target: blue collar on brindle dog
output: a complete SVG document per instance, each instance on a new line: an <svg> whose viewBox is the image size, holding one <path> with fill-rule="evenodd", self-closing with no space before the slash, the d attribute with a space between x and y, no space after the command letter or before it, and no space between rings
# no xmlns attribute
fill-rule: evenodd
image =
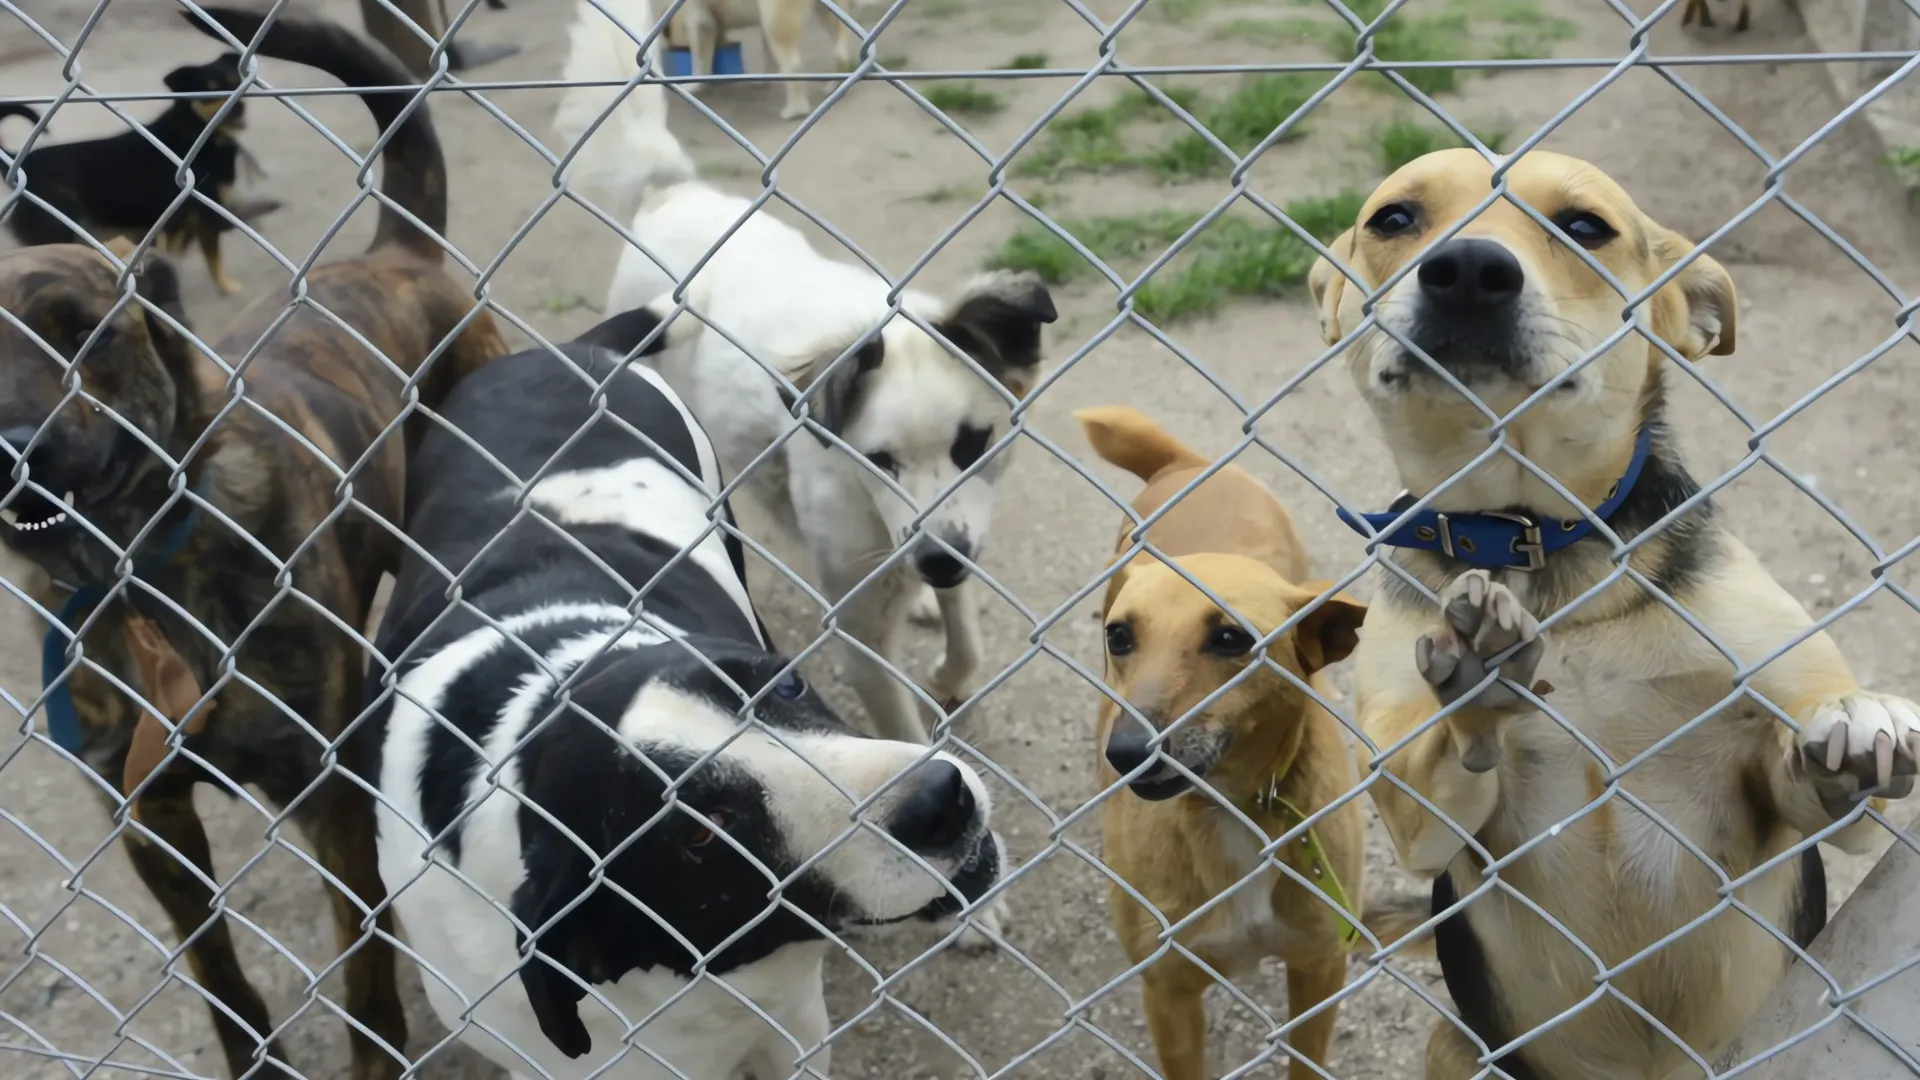
<svg viewBox="0 0 1920 1080"><path fill-rule="evenodd" d="M76 757L80 756L84 742L71 692L67 656L70 642L77 644L79 628L75 623L83 613L100 602L108 594L109 586L90 584L76 588L59 610L57 623L50 627L43 640L42 659L43 698L49 733L56 745ZM150 574L162 568L184 548L201 515L200 505L189 497L187 514L161 537L135 564L135 573Z"/></svg>

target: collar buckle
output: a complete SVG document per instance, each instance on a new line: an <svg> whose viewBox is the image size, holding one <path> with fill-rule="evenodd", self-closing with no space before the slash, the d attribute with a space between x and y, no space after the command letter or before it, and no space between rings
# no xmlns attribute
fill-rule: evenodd
<svg viewBox="0 0 1920 1080"><path fill-rule="evenodd" d="M1519 526L1520 533L1509 542L1509 553L1526 558L1525 563L1513 568L1528 572L1537 572L1545 567L1545 552L1540 528L1534 520L1522 514L1494 511L1486 511L1483 516L1511 522Z"/></svg>

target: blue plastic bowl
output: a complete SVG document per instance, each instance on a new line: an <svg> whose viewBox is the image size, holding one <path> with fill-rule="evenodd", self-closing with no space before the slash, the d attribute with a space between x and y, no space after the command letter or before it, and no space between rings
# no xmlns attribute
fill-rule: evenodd
<svg viewBox="0 0 1920 1080"><path fill-rule="evenodd" d="M712 73L718 75L744 75L744 68L741 45L737 42L722 42L716 50L712 64ZM687 77L693 75L690 51L682 48L669 48L666 60L667 74L671 77Z"/></svg>

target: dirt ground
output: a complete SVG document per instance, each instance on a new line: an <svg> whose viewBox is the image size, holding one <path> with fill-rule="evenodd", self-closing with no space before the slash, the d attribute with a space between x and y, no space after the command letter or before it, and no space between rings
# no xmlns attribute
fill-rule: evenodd
<svg viewBox="0 0 1920 1080"><path fill-rule="evenodd" d="M1152 1060L1133 981L1107 985L1125 966L1106 920L1096 829L1072 815L1092 792L1094 690L1049 648L1097 671L1100 649L1090 600L1058 613L1103 566L1117 513L1109 498L1037 440L1027 442L1006 479L986 565L1005 593L981 587L990 671L1016 669L959 721L956 733L1018 784L998 783L999 822L1027 869L1012 889L1011 955L934 957L874 999L875 974L897 972L935 939L911 930L830 964L830 1013L848 1028L834 1039L833 1075L901 1080L997 1073L1101 1079L1140 1074L1127 1055ZM110 820L86 784L46 751L6 735L0 751L0 1074L41 1080L108 1053L129 1074L220 1076L224 1068L201 1001L165 964L171 931L109 836ZM1875 555L1779 471L1792 471L1889 553L1920 534L1920 441L1910 421L1917 351L1904 343L1834 389L1764 441L1765 456L1719 492L1728 518L1786 585L1819 614L1874 584ZM1658 220L1700 238L1769 190L1765 165L1675 88L1691 84L1775 156L1789 151L1840 111L1817 67L1805 63L1631 70L1588 103L1544 145L1598 161ZM1259 402L1321 351L1312 310L1300 301L1241 303L1169 331L1192 362L1136 328L1090 343L1114 311L1110 288L1063 288L1048 355L1073 366L1031 406L1031 430L1068 454L1088 457L1070 411L1109 401L1142 406L1203 450L1230 446L1247 402ZM963 221L918 284L951 288L1022 220L1004 199L973 216L989 166L894 88L857 86L780 163L778 185L897 274ZM537 214L552 191L551 167L487 109L544 136L557 97L552 90L501 90L432 101L453 178L451 238L488 275L492 297L540 331L561 336L590 324L618 252L605 228L569 204ZM1703 366L1755 425L1765 423L1892 335L1900 305L1795 214L1777 204L1760 210L1714 248L1741 288L1740 353ZM244 961L286 1030L294 1065L315 1080L346 1075L346 1042L329 1001L335 980L307 985L333 954L320 884L253 808L206 793L203 802ZM1101 36L1067 5L1028 0L911 0L877 47L921 71L982 69L1043 49L1057 68L1095 64ZM1897 287L1916 282L1915 227L1858 132L1842 128L1787 173L1783 190L1842 234ZM1375 431L1339 365L1329 365L1269 412L1259 429L1350 506L1381 507L1398 489ZM353 192L353 166L287 109L262 101L250 110L249 144L271 173L262 186L288 204L262 230L296 264L328 233ZM1433 965L1413 960L1392 973L1354 965L1362 986L1344 1008L1331 1074L1352 1080L1415 1077L1431 1012L1406 983L1445 998ZM1374 89L1350 85L1332 96L1307 139L1277 148L1255 171L1252 188L1279 203L1377 179L1360 138L1398 105ZM207 59L216 48L178 24L171 0L116 0L82 54L82 75L96 90L146 91L173 65ZM1473 78L1442 102L1474 127L1511 127L1517 141L1593 85L1606 65ZM1867 685L1920 692L1914 610L1883 591L1833 627ZM511 0L507 12L478 11L463 34L476 41L513 40L523 52L473 76L504 81L557 78L571 6L566 0ZM1124 174L1048 185L1014 177L1008 186L1069 217L1159 208L1204 209L1226 193L1223 180L1164 188ZM56 92L60 65L18 27L24 9L69 41L88 5L77 0L0 0L0 85L18 95ZM1276 50L1208 32L1209 19L1154 19L1150 10L1117 37L1129 64L1235 63L1271 59ZM1276 485L1326 576L1362 557L1324 494L1259 451L1240 460ZM1750 427L1684 377L1677 411L1695 473L1708 478L1747 460ZM1750 35L1683 37L1674 16L1652 35L1652 54L1809 51L1791 9L1762 0ZM1006 109L962 122L993 154L1001 153L1071 88L1072 79L998 81ZM435 1080L496 1075L445 1037L407 970L413 1054ZM731 86L703 99L768 153L791 135L772 88ZM0 685L20 709L37 696L38 620L13 609L0 622ZM752 160L691 109L676 104L672 124L721 183L745 191L759 183ZM1271 1023L1214 994L1210 1045L1216 1073L1256 1058ZM1619 58L1629 28L1604 5L1563 5L1579 30L1558 55ZM755 569L757 597L783 643L798 648L818 622L800 592ZM203 331L215 332L241 301L219 297L197 259L182 262L187 305ZM228 238L229 269L256 294L286 287L287 269L243 240ZM312 100L310 112L360 150L371 144L371 123L353 98ZM1374 898L1414 892L1374 821L1367 890ZM61 140L115 130L103 109L74 106L57 114ZM1244 990L1274 1015L1284 1016L1282 975L1271 965ZM1836 907L1871 863L1827 852ZM358 212L339 231L325 257L358 251L371 233L371 213ZM274 85L323 85L323 75L266 62ZM1233 18L1298 9L1284 0L1225 4ZM1087 467L1124 496L1133 483L1102 464ZM354 21L349 0L304 5ZM824 65L827 43L811 29L807 55ZM1120 0L1090 0L1102 19L1125 10ZM917 660L928 671L936 643L923 633ZM765 70L758 42L748 39L749 68ZM1273 1057L1251 1072L1281 1075Z"/></svg>

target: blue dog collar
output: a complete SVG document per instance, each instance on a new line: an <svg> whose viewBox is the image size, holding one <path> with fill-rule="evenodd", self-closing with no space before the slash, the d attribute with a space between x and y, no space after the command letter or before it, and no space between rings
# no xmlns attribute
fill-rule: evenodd
<svg viewBox="0 0 1920 1080"><path fill-rule="evenodd" d="M1571 521L1550 521L1545 524L1523 513L1489 511L1449 514L1427 509L1412 516L1391 533L1385 531L1404 513L1396 510L1356 515L1340 507L1339 518L1357 532L1384 546L1436 552L1481 569L1518 569L1532 572L1544 568L1546 556L1576 544L1594 531L1594 522L1585 515ZM1606 500L1592 512L1595 518L1608 521L1630 495L1647 462L1653 444L1651 427L1642 427L1628 468Z"/></svg>
<svg viewBox="0 0 1920 1080"><path fill-rule="evenodd" d="M43 697L49 734L57 746L76 757L80 756L84 741L71 691L71 677L61 678L67 667L66 654L69 642L76 636L81 615L103 599L108 591L106 586L94 584L75 589L58 612L59 624L50 628L43 639L42 662ZM200 515L200 507L189 499L189 513L168 531L146 559L136 560L136 573L150 573L161 568L183 549ZM71 635L63 635L61 627L73 627Z"/></svg>

